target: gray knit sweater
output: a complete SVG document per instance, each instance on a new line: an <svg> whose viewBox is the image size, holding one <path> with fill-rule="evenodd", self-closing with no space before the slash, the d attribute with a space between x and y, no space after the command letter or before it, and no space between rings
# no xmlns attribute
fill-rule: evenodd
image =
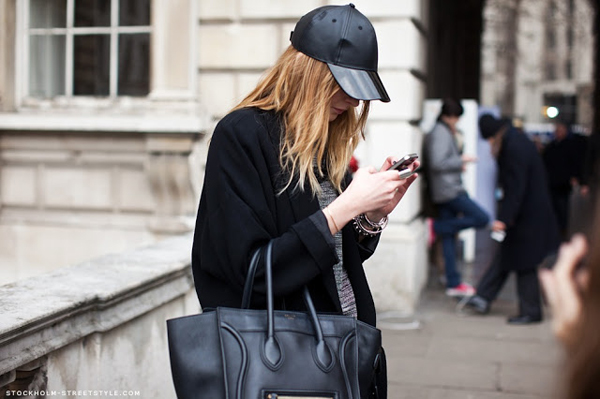
<svg viewBox="0 0 600 399"><path fill-rule="evenodd" d="M342 232L338 231L334 236L336 251L339 261L333 268L339 298L343 314L355 317L357 317L357 312L354 292L350 282L346 271L343 266L342 239ZM318 199L321 209L323 209L336 199L338 195L337 192L329 180L325 180L320 183L321 191L318 196Z"/></svg>

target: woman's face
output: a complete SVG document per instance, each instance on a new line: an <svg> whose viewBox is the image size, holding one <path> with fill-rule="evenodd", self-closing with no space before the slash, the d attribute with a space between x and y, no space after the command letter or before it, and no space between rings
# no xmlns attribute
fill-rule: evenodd
<svg viewBox="0 0 600 399"><path fill-rule="evenodd" d="M459 116L450 116L444 115L443 117L442 115L442 119L451 129L451 130L455 132L456 131L456 127L460 118Z"/></svg>
<svg viewBox="0 0 600 399"><path fill-rule="evenodd" d="M331 101L330 106L330 111L329 122L334 121L337 117L345 112L350 108L358 107L360 101L347 95L344 91L340 89L334 95Z"/></svg>

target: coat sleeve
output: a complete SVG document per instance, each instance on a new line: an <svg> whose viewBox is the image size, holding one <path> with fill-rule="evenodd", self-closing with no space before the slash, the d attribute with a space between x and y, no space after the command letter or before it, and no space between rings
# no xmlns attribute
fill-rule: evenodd
<svg viewBox="0 0 600 399"><path fill-rule="evenodd" d="M380 234L373 237L365 237L362 241L358 241L358 237L355 238L358 242L358 246L360 257L363 262L368 259L374 254L375 250L378 245L380 238Z"/></svg>
<svg viewBox="0 0 600 399"><path fill-rule="evenodd" d="M448 171L461 171L463 166L462 160L460 156L456 156L456 153L452 150L455 144L451 135L441 129L445 129L439 125L438 124L426 138L426 154L428 162L427 166L432 172L441 173Z"/></svg>
<svg viewBox="0 0 600 399"><path fill-rule="evenodd" d="M277 216L278 212L277 191L274 182L278 176L273 176L274 163L278 163L278 155L271 142L264 126L256 122L254 113L243 117L229 118L218 125L212 138L207 160L203 190L198 216L194 246L198 246L199 264L194 265L242 291L250 259L255 250L273 240L273 278L275 295L286 295L297 290L336 263L335 245L332 237L328 240L318 222L325 218L321 210L316 210L314 214L293 224L284 232L279 231ZM264 269L259 266L255 280L255 290L264 293Z"/></svg>
<svg viewBox="0 0 600 399"><path fill-rule="evenodd" d="M507 145L502 151L503 153L501 163L499 164L500 174L500 181L503 191L503 197L498 215L498 219L506 224L509 228L514 225L519 215L527 187L527 180L529 164L527 154L524 149L519 147L518 143L511 141Z"/></svg>

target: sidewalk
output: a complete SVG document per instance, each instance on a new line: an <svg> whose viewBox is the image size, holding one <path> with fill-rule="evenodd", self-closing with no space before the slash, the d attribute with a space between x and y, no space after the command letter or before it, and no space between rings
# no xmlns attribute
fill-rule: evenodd
<svg viewBox="0 0 600 399"><path fill-rule="evenodd" d="M431 273L430 282L423 294L416 313L409 318L391 314L380 314L378 323L383 332L383 339L388 361L389 399L541 399L556 398L561 375L562 351L551 332L548 311L544 323L524 326L511 326L506 323L506 317L516 314L517 308L513 280L509 281L487 316L479 316L457 311L456 307L457 301L445 296L443 288L437 280L435 273ZM463 272L465 276L479 276L486 264L480 256L473 265L468 265Z"/></svg>

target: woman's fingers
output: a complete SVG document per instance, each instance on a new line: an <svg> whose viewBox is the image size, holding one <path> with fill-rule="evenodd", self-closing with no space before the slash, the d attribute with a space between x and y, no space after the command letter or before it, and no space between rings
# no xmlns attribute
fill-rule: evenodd
<svg viewBox="0 0 600 399"><path fill-rule="evenodd" d="M382 166L380 170L383 171L387 171L393 164L396 160L394 157L390 156L388 157L387 157Z"/></svg>
<svg viewBox="0 0 600 399"><path fill-rule="evenodd" d="M355 174L352 182L350 186L346 191L361 211L361 213L375 211L382 213L386 215L394 209L409 187L417 178L417 174L412 175L405 179L401 179L397 171L393 170L377 171L375 168L371 167L360 168ZM410 166L411 170L416 169L419 165L418 160ZM392 160L389 157L384 164L384 166Z"/></svg>
<svg viewBox="0 0 600 399"><path fill-rule="evenodd" d="M588 290L590 277L589 275L589 271L586 267L576 271L575 278L576 283L578 288L581 292L584 292Z"/></svg>
<svg viewBox="0 0 600 399"><path fill-rule="evenodd" d="M555 309L558 302L557 299L557 294L556 283L554 274L552 270L544 269L539 269L539 277L547 300L551 308Z"/></svg>
<svg viewBox="0 0 600 399"><path fill-rule="evenodd" d="M553 328L556 336L568 346L581 319L583 305L581 293L587 287L587 270L576 270L587 252L587 243L583 235L575 235L570 242L563 244L560 249L558 258L552 270L540 270L539 277L547 299L553 311Z"/></svg>
<svg viewBox="0 0 600 399"><path fill-rule="evenodd" d="M571 277L571 279L575 270L587 252L587 243L583 235L577 234L573 236L570 242L561 245L557 262L556 261L555 269L558 277L564 278Z"/></svg>

